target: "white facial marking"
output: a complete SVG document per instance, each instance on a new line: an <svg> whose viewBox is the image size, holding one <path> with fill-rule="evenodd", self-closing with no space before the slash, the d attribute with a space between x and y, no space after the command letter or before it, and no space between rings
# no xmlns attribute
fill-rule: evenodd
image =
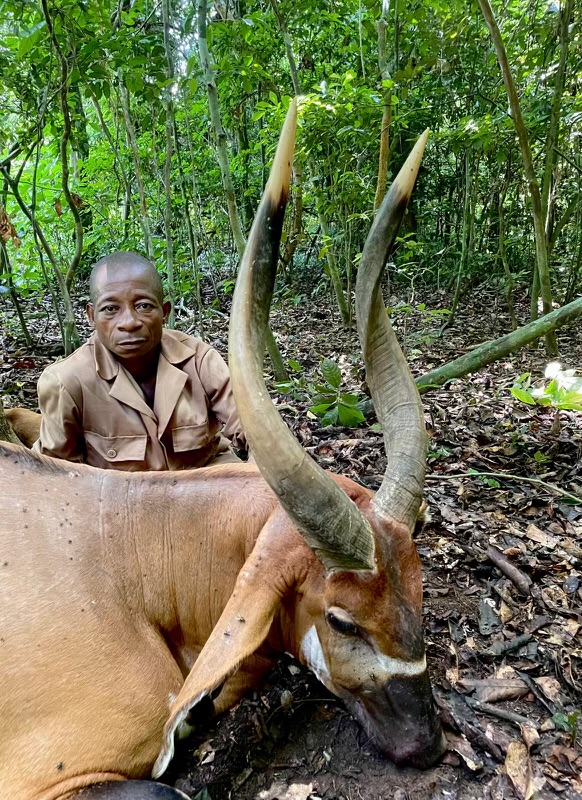
<svg viewBox="0 0 582 800"><path fill-rule="evenodd" d="M391 676L401 675L406 676L410 676L419 675L426 671L427 668L426 657L416 661L407 661L400 659L390 657L380 653L377 653L378 660L383 670Z"/></svg>
<svg viewBox="0 0 582 800"><path fill-rule="evenodd" d="M301 651L306 663L320 681L325 682L325 678L329 678L329 672L315 625L313 625L306 633L301 643Z"/></svg>

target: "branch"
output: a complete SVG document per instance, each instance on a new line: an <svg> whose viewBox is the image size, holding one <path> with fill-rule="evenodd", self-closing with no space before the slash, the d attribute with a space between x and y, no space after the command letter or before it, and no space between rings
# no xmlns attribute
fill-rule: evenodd
<svg viewBox="0 0 582 800"><path fill-rule="evenodd" d="M68 81L69 77L67 60L59 45L48 9L47 0L42 0L42 7L50 37L60 62L61 70L60 98L63 117L63 131L60 146L60 154L62 174L62 189L74 220L75 226L75 252L67 270L65 278L66 285L69 290L82 255L84 231L80 213L70 191L69 181L68 146L71 133L71 122L68 101Z"/></svg>
<svg viewBox="0 0 582 800"><path fill-rule="evenodd" d="M434 370L428 372L416 379L416 384L421 394L435 388L439 388L452 379L459 378L476 371L489 364L503 358L514 351L572 321L582 314L582 298L578 298L570 303L500 338L487 342L464 355Z"/></svg>
<svg viewBox="0 0 582 800"><path fill-rule="evenodd" d="M467 473L444 474L438 473L427 475L425 479L439 480L443 480L479 477L483 476L515 481L518 482L526 482L542 486L550 491L563 496L578 505L582 505L582 498L556 486L540 479L531 477L504 473L488 472L469 472Z"/></svg>

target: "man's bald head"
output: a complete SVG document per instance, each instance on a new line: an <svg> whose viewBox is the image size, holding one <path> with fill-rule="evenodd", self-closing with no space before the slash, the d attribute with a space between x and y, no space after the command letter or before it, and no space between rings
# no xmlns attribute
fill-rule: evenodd
<svg viewBox="0 0 582 800"><path fill-rule="evenodd" d="M90 295L91 303L95 303L98 292L98 286L105 283L129 280L134 276L148 279L151 283L151 288L161 304L163 301L163 288L161 278L155 267L150 261L136 253L127 251L118 251L102 258L93 266L90 277Z"/></svg>

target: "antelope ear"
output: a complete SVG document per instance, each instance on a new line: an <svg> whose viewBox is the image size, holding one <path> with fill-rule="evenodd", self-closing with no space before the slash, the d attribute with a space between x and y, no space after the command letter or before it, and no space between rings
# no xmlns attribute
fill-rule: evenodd
<svg viewBox="0 0 582 800"><path fill-rule="evenodd" d="M170 716L164 728L162 748L152 771L152 777L157 778L163 774L174 754L174 741L176 730L185 719L191 709L207 697L211 697L237 669L243 660L253 654L265 640L288 584L281 572L282 567L290 562L289 549L281 550L282 543L287 537L281 535L275 520L271 520L263 530L239 574L232 594L218 622L200 653L181 690L171 707Z"/></svg>

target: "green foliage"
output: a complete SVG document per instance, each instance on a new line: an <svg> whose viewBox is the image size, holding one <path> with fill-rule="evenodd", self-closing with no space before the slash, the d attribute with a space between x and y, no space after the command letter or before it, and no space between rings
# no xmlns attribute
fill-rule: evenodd
<svg viewBox="0 0 582 800"><path fill-rule="evenodd" d="M575 746L577 738L579 724L582 713L580 710L575 710L567 714L562 712L555 714L552 718L557 728L569 734L572 746Z"/></svg>
<svg viewBox="0 0 582 800"><path fill-rule="evenodd" d="M332 251L345 287L352 284L373 212L383 105L391 105L389 178L394 175L417 135L427 126L433 130L416 190L391 256L391 280L412 288L420 282L449 291L457 271L463 225L464 164L467 156L472 176L471 247L465 281L507 281L499 251L500 224L498 202L503 197L504 219L502 242L511 274L516 280L530 280L533 246L518 145L491 41L476 6L455 0L391 5L387 21L387 77L378 74L378 2L341 0L332 3L281 0L279 7L295 57L302 98L296 161L303 174L300 243L283 281L291 283L293 298L330 283L324 272L325 255ZM83 200L84 251L78 275L83 279L96 258L118 248L145 251L134 156L124 124L120 90L127 89L156 260L163 271L168 235L173 241L178 292L189 302L203 282L224 296L238 260L233 245L199 57L195 4L171 4L170 45L176 68L173 78L168 72L160 6L141 0L126 4L105 0L80 5L72 0L48 3L56 40L70 67L67 84L72 129L68 150L71 189ZM0 71L2 75L0 161L19 148L9 167L60 265L65 270L75 250L73 217L61 191L62 169L59 152L63 130L59 60L40 4L6 0L0 22ZM238 207L248 232L293 88L282 31L268 3L209 5L208 37ZM559 53L556 31L559 5L524 5L523 0L511 0L496 9L516 81L536 164L543 164ZM572 25L567 85L560 104L560 125L555 150L560 154L549 217L557 235L552 254L555 285L574 295L582 275L577 265L582 221L577 164L582 118L579 84L582 43L579 26ZM16 288L24 294L46 292L47 286L31 224L8 189L2 199L23 243L18 251L8 244ZM166 232L162 186L165 163L167 102L173 100L179 150L171 158L172 228ZM191 252L189 222L196 237L197 264ZM423 323L437 322L433 312L425 312ZM48 282L54 287L54 274L48 265Z"/></svg>
<svg viewBox="0 0 582 800"><path fill-rule="evenodd" d="M362 400L360 396L342 391L342 378L341 371L337 363L330 359L323 359L319 370L320 374L314 382L306 380L302 367L295 359L287 362L290 372L289 379L275 384L275 388L280 392L288 395L294 400L311 402L309 412L319 418L323 427L331 425L339 425L347 427L355 427L366 420L357 404Z"/></svg>
<svg viewBox="0 0 582 800"><path fill-rule="evenodd" d="M286 362L290 372L288 380L275 383L275 389L283 394L288 394L292 399L300 401L310 398L314 391L313 385L308 384L303 373L303 367L296 361L291 359Z"/></svg>
<svg viewBox="0 0 582 800"><path fill-rule="evenodd" d="M553 362L547 366L545 373L546 381L537 386L531 387L531 373L523 373L514 383L511 392L516 399L528 405L534 405L551 406L557 409L582 411L582 378L575 378L575 369L562 370L559 363Z"/></svg>
<svg viewBox="0 0 582 800"><path fill-rule="evenodd" d="M479 477L483 484L484 484L490 488L500 488L500 483L496 479L489 476L481 475L478 470L470 468L467 472L469 474L473 474Z"/></svg>
<svg viewBox="0 0 582 800"><path fill-rule="evenodd" d="M366 420L358 406L358 402L362 399L357 395L341 391L342 376L338 364L330 359L323 359L320 369L323 380L313 386L317 393L313 398L313 404L309 410L321 419L321 423L323 427L337 424L348 427L355 427Z"/></svg>

